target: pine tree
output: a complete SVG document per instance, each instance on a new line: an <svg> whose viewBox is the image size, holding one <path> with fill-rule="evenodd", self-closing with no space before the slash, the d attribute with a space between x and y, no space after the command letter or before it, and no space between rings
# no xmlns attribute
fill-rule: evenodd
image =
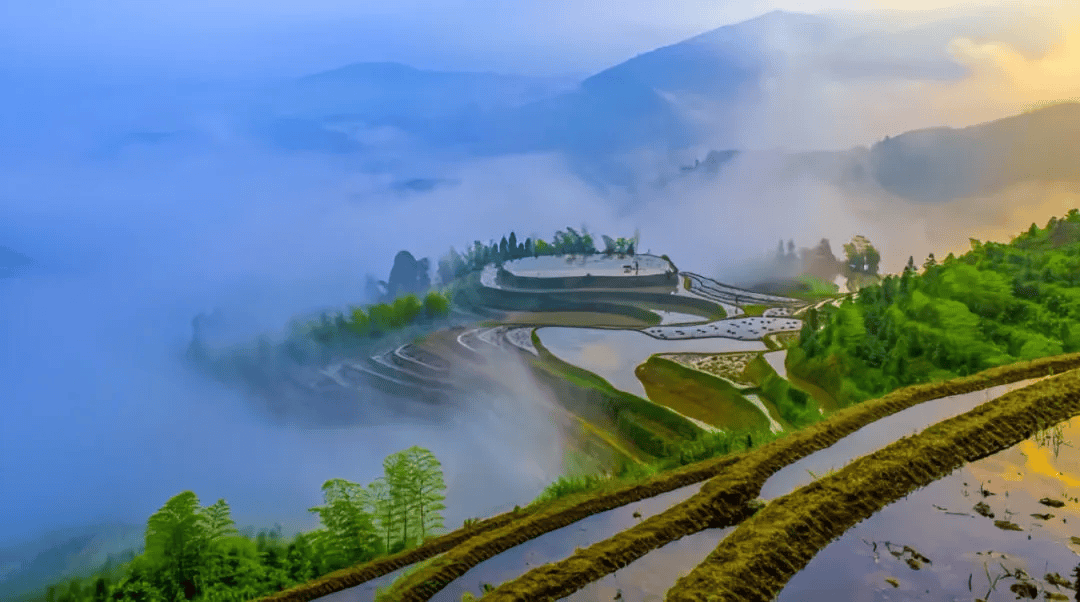
<svg viewBox="0 0 1080 602"><path fill-rule="evenodd" d="M933 253L930 253L927 259L923 265L924 270L928 270L936 266L937 264L936 260Z"/></svg>

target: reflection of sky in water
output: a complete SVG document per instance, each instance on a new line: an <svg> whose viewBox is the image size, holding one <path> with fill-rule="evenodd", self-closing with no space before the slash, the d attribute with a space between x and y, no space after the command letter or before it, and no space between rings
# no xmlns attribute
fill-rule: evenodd
<svg viewBox="0 0 1080 602"><path fill-rule="evenodd" d="M697 323L707 321L707 319L697 315L661 310L650 310L661 317L661 325L674 324Z"/></svg>
<svg viewBox="0 0 1080 602"><path fill-rule="evenodd" d="M826 449L821 450L785 467L770 477L762 487L761 498L768 500L784 495L812 482L814 478L808 471L822 476L831 470L838 470L856 458L872 453L903 437L919 431L940 421L959 415L1008 392L1022 387L1035 381L1028 380L979 391L951 396L922 403L876 421L848 435Z"/></svg>
<svg viewBox="0 0 1080 602"><path fill-rule="evenodd" d="M685 537L653 551L616 572L590 584L564 599L570 602L609 602L621 591L624 601L662 602L665 594L681 576L686 575L712 552L723 538L733 531L734 527L722 529L708 529Z"/></svg>
<svg viewBox="0 0 1080 602"><path fill-rule="evenodd" d="M634 369L655 353L680 352L693 352L716 353L736 351L757 351L766 349L761 341L740 341L732 339L718 338L687 340L659 340L633 330L613 330L563 327L545 327L537 330L541 341L548 350L561 359L597 374L619 389L644 397L646 392L634 373Z"/></svg>
<svg viewBox="0 0 1080 602"><path fill-rule="evenodd" d="M1055 572L1068 580L1079 559L1080 546L1072 544L1069 537L1080 535L1080 505L1064 497L1080 497L1080 454L1075 447L1062 446L1056 458L1052 449L1030 440L967 466L893 504L847 532L821 552L782 590L777 602L831 602L837 600L967 600L985 596L990 585L987 570L992 578L1019 568L1032 577L1040 590L1062 593L1073 599L1074 593L1045 583L1044 575ZM910 546L933 562L915 571L906 564L907 555L897 559L884 548L886 540L900 547ZM993 521L971 510L980 501L987 503L996 520L1009 520L1022 528L1022 532L997 529ZM990 599L1016 599L1009 587L1019 581L1013 577L1000 578ZM1075 441L1080 429L1074 420L1063 426L1064 441ZM1063 508L1052 508L1038 503L1043 496L1067 502ZM985 497L979 493L980 483L995 494ZM900 587L895 589L884 580L890 577L897 579ZM1050 514L1054 517L1044 521L1031 514ZM872 542L877 542L876 562ZM969 574L973 591L968 591Z"/></svg>
<svg viewBox="0 0 1080 602"><path fill-rule="evenodd" d="M574 554L576 548L584 548L613 536L618 533L689 498L700 490L702 483L697 483L648 499L633 503L588 517L565 527L545 534L514 547L477 565L434 596L431 602L459 602L466 591L479 595L482 583L497 585L516 578L537 566L561 560ZM632 516L636 512L640 514L640 518Z"/></svg>

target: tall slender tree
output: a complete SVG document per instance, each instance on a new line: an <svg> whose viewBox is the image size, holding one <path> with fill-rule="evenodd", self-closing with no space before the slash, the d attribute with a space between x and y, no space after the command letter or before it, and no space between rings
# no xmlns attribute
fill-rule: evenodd
<svg viewBox="0 0 1080 602"><path fill-rule="evenodd" d="M391 538L396 534L399 527L397 520L397 514L394 507L394 500L391 495L390 487L385 477L379 477L369 485L369 499L372 505L371 509L374 515L379 529L380 535L384 540L385 550L389 551L393 547Z"/></svg>
<svg viewBox="0 0 1080 602"><path fill-rule="evenodd" d="M430 532L444 528L443 519L439 511L444 509L445 489L441 465L432 452L416 446L404 451L406 460L410 467L410 493L414 500L418 521L420 540L424 540Z"/></svg>
<svg viewBox="0 0 1080 602"><path fill-rule="evenodd" d="M385 479L389 489L389 494L393 511L393 521L398 528L401 535L401 541L405 547L410 547L415 540L418 529L416 523L416 503L411 489L412 469L404 451L392 454L384 460Z"/></svg>

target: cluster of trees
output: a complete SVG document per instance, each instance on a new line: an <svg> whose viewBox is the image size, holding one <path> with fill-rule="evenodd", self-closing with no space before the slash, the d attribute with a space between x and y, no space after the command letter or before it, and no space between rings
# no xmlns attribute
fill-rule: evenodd
<svg viewBox="0 0 1080 602"><path fill-rule="evenodd" d="M89 578L72 579L50 587L36 599L45 602L104 602L112 600L238 602L254 599L348 566L411 547L443 529L442 511L445 488L440 464L429 450L413 447L386 457L384 464L385 474L367 487L341 479L333 479L323 484L324 505L310 509L320 517L321 528L286 541L279 528L260 531L255 538L237 532L225 499L203 508L191 490L176 495L148 519L144 550L123 565L103 571Z"/></svg>
<svg viewBox="0 0 1080 602"><path fill-rule="evenodd" d="M441 281L445 284L456 278L481 269L491 263L499 263L521 258L554 255L589 255L598 253L593 237L588 231L587 227L583 226L580 231L570 227L556 232L550 242L537 238L527 238L521 242L514 231L497 242L491 240L487 245L478 240L467 246L465 253L460 253L453 248L439 262L437 270ZM605 235L601 235L605 245L604 253L613 254L634 255L639 236L636 232L633 239L622 238L612 239Z"/></svg>
<svg viewBox="0 0 1080 602"><path fill-rule="evenodd" d="M453 304L447 292L431 291L421 299L411 293L397 298L391 303L379 303L366 307L351 307L347 311L334 314L323 313L317 321L293 324L293 330L283 344L284 354L296 362L325 361L328 353L333 349L344 350L370 339L377 338L410 325L437 319L448 315Z"/></svg>
<svg viewBox="0 0 1080 602"><path fill-rule="evenodd" d="M801 334L799 347L791 351L789 370L822 385L848 403L880 395L899 386L970 374L997 365L1080 350L1080 213L1073 209L1062 219L1053 218L1044 229L1036 225L1007 244L971 240L971 250L958 258L950 254L940 264L931 254L919 270L912 256L903 273L861 290L856 301L810 313Z"/></svg>
<svg viewBox="0 0 1080 602"><path fill-rule="evenodd" d="M846 261L845 266L850 273L857 274L864 274L874 276L878 274L878 268L881 258L879 252L864 235L856 235L851 242L843 245Z"/></svg>
<svg viewBox="0 0 1080 602"><path fill-rule="evenodd" d="M855 235L849 243L843 245L844 260L837 258L832 251L830 240L824 238L814 247L797 249L794 241L790 239L785 243L781 238L778 244L776 252L770 262L768 271L776 277L793 278L808 275L825 282L832 282L840 273L849 279L863 276L872 277L877 276L880 259L880 253L864 235Z"/></svg>

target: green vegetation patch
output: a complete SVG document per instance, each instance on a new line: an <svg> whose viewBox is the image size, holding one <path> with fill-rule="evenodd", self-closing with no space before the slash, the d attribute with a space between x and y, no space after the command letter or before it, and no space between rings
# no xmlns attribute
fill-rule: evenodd
<svg viewBox="0 0 1080 602"><path fill-rule="evenodd" d="M798 350L792 350L789 371L822 387L845 406L905 385L946 379L1013 362L1080 350L1080 211L1073 209L1062 219L1052 218L1044 229L1034 225L1007 244L971 240L971 250L957 258L950 254L941 264L931 255L919 271L912 257L902 276L887 276L881 283L861 289L856 300L844 302L839 308L825 306L819 311L808 311Z"/></svg>
<svg viewBox="0 0 1080 602"><path fill-rule="evenodd" d="M819 420L821 416L816 405L807 393L797 388L776 373L763 356L759 355L746 367L745 377L758 383L761 397L771 403L777 410L784 422L797 428L801 428Z"/></svg>
<svg viewBox="0 0 1080 602"><path fill-rule="evenodd" d="M768 429L769 421L754 404L745 398L734 385L721 378L683 365L655 354L635 369L635 374L642 383L650 399L679 413L725 430L736 431L751 431Z"/></svg>
<svg viewBox="0 0 1080 602"><path fill-rule="evenodd" d="M773 600L790 578L805 567L819 551L850 528L900 498L947 475L967 463L1014 446L1045 428L1080 414L1080 372L1074 371L1017 390L964 414L933 425L918 435L904 438L790 494L772 501L756 516L739 526L691 574L679 579L666 596L669 601L709 600L748 602Z"/></svg>
<svg viewBox="0 0 1080 602"><path fill-rule="evenodd" d="M743 312L746 316L755 317L762 316L765 310L770 307L766 305L751 304L746 305L742 305L741 308Z"/></svg>
<svg viewBox="0 0 1080 602"><path fill-rule="evenodd" d="M603 378L589 371L561 360L544 347L535 331L531 338L542 359L532 364L538 375L549 380L561 381L584 389L593 395L584 396L584 401L566 408L573 412L587 415L599 412L615 424L619 432L641 450L657 458L664 457L682 441L695 439L703 433L701 428L678 413L661 405L615 388ZM571 403L572 391L570 396L560 394L559 399L565 404ZM591 404L592 408L582 407L582 403Z"/></svg>

